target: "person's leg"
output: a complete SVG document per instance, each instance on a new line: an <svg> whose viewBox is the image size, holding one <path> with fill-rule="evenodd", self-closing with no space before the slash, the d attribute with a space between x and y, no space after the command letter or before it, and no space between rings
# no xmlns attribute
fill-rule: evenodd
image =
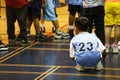
<svg viewBox="0 0 120 80"><path fill-rule="evenodd" d="M27 15L26 17L27 13L27 6L25 6L25 7L17 9L15 9L18 22L20 29L20 34L18 36L18 41L22 42L23 43L27 43L27 26L28 28L27 19Z"/></svg>
<svg viewBox="0 0 120 80"><path fill-rule="evenodd" d="M70 36L70 38L71 40L74 36L74 31L73 33L74 28L74 24L76 11L76 6L74 5L68 4L69 17L69 21L68 32Z"/></svg>
<svg viewBox="0 0 120 80"><path fill-rule="evenodd" d="M35 31L36 31L35 41L43 41L47 40L47 37L41 33L40 29L39 18L35 17L33 19Z"/></svg>
<svg viewBox="0 0 120 80"><path fill-rule="evenodd" d="M97 12L94 16L95 28L95 32L97 36L102 42L105 46L105 37L104 24L104 6L99 6L96 8L96 12Z"/></svg>
<svg viewBox="0 0 120 80"><path fill-rule="evenodd" d="M111 34L113 26L113 25L109 26L105 26L105 45L106 49L105 52L108 53L109 53L110 49L110 47L111 43L110 45Z"/></svg>
<svg viewBox="0 0 120 80"><path fill-rule="evenodd" d="M9 45L14 45L15 43L16 36L15 33L15 28L14 24L16 20L16 15L13 8L11 8L8 6L6 6L6 11L7 23L7 27L8 41Z"/></svg>
<svg viewBox="0 0 120 80"><path fill-rule="evenodd" d="M118 53L119 52L118 49L118 43L120 39L120 26L116 25L114 27L114 42L111 46L113 49L113 53Z"/></svg>
<svg viewBox="0 0 120 80"><path fill-rule="evenodd" d="M43 32L45 32L44 20L44 16L43 7L41 10L41 20L40 18L41 25L40 25L42 33Z"/></svg>

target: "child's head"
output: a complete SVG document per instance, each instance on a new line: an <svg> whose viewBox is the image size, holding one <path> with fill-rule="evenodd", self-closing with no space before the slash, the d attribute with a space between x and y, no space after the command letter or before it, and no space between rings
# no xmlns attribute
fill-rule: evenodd
<svg viewBox="0 0 120 80"><path fill-rule="evenodd" d="M87 31L88 29L89 22L87 18L85 17L79 17L81 18L76 18L75 23L75 32L78 33L81 31Z"/></svg>

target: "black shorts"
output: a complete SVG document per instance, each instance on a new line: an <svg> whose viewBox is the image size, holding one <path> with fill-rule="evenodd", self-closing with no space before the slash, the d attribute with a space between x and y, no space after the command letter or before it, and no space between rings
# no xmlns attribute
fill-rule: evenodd
<svg viewBox="0 0 120 80"><path fill-rule="evenodd" d="M29 18L32 18L33 16L39 18L40 20L41 14L41 10L36 8L30 7L28 7L28 14Z"/></svg>
<svg viewBox="0 0 120 80"><path fill-rule="evenodd" d="M68 4L68 12L69 10L70 14L75 15L76 13L77 11L79 16L82 15L82 6L80 5L74 5Z"/></svg>

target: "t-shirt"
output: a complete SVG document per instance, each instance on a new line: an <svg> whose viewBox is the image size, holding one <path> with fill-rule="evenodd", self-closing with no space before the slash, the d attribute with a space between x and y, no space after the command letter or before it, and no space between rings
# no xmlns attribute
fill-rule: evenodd
<svg viewBox="0 0 120 80"><path fill-rule="evenodd" d="M28 4L27 0L5 0L7 6L14 8L21 8Z"/></svg>
<svg viewBox="0 0 120 80"><path fill-rule="evenodd" d="M75 55L75 54L84 52L85 51L98 51L102 52L105 48L101 41L97 38L95 34L91 33L93 34L87 32L83 32L81 33L80 33L74 37L73 38L70 43L70 56L71 58L76 56Z"/></svg>
<svg viewBox="0 0 120 80"><path fill-rule="evenodd" d="M77 5L82 5L82 0L68 0L68 4Z"/></svg>
<svg viewBox="0 0 120 80"><path fill-rule="evenodd" d="M100 6L104 6L104 0L83 0L83 8L90 8Z"/></svg>

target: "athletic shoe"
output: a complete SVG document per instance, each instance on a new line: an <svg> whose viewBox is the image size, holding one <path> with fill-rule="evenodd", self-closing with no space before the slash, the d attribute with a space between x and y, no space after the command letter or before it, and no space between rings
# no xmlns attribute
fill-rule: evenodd
<svg viewBox="0 0 120 80"><path fill-rule="evenodd" d="M14 46L16 44L16 40L14 39L9 39L8 47L9 46Z"/></svg>
<svg viewBox="0 0 120 80"><path fill-rule="evenodd" d="M113 53L119 53L118 48L118 46L114 46L112 47L113 49Z"/></svg>
<svg viewBox="0 0 120 80"><path fill-rule="evenodd" d="M111 48L107 47L106 46L105 53L109 53L110 52L109 49Z"/></svg>
<svg viewBox="0 0 120 80"><path fill-rule="evenodd" d="M114 42L111 46L113 51L111 52L115 53L118 53L119 51L118 52L118 47Z"/></svg>
<svg viewBox="0 0 120 80"><path fill-rule="evenodd" d="M95 70L102 70L103 68L103 66L101 62L102 61L98 62L97 67L96 65Z"/></svg>
<svg viewBox="0 0 120 80"><path fill-rule="evenodd" d="M43 35L45 34L40 33L40 35L35 36L35 41L46 41L47 40L47 36Z"/></svg>
<svg viewBox="0 0 120 80"><path fill-rule="evenodd" d="M120 51L120 40L118 43L118 51Z"/></svg>
<svg viewBox="0 0 120 80"><path fill-rule="evenodd" d="M110 51L110 44L109 43L105 43L105 48L106 46L105 51L105 53L109 53Z"/></svg>
<svg viewBox="0 0 120 80"><path fill-rule="evenodd" d="M80 66L78 63L75 67L76 70L79 71L84 71L84 67Z"/></svg>
<svg viewBox="0 0 120 80"><path fill-rule="evenodd" d="M8 47L6 46L2 43L1 45L0 43L0 51L3 51L8 50Z"/></svg>
<svg viewBox="0 0 120 80"><path fill-rule="evenodd" d="M55 39L68 39L69 38L69 34L64 33L63 31L59 30L58 32L57 30L55 37L54 35Z"/></svg>

